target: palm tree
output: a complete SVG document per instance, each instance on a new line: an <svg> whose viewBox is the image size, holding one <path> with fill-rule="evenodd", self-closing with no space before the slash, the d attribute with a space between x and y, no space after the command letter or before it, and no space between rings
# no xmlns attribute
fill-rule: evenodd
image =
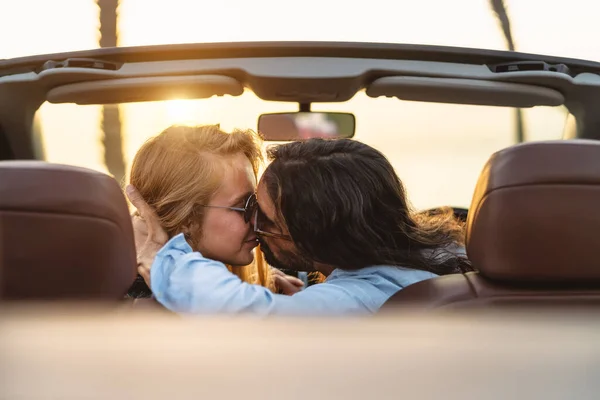
<svg viewBox="0 0 600 400"><path fill-rule="evenodd" d="M511 29L510 22L506 7L503 0L490 0L490 4L501 26L509 52L510 51L515 51L515 46ZM516 131L516 138L518 143L524 142L525 137L524 127L522 110L518 108L515 109Z"/></svg>
<svg viewBox="0 0 600 400"><path fill-rule="evenodd" d="M104 105L102 108L102 118L101 127L103 132L104 160L109 172L113 175L118 182L123 183L125 175L125 165L122 146L122 133L120 115L120 111L118 105ZM100 25L100 47L116 47L118 42L117 21L117 11L119 0L96 0L100 11L100 15L99 19Z"/></svg>

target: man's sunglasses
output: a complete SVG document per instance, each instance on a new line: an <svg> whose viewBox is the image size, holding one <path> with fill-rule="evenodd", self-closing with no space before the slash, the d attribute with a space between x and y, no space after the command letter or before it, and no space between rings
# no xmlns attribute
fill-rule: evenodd
<svg viewBox="0 0 600 400"><path fill-rule="evenodd" d="M260 208L257 203L255 214L254 212L254 222L253 220L255 234L259 236L277 238L290 241L292 240L290 236L279 233L269 232L262 229L264 222L267 218L266 217Z"/></svg>

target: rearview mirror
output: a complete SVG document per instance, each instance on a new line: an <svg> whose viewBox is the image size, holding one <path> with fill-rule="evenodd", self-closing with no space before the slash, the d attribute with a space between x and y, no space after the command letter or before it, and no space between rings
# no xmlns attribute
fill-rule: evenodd
<svg viewBox="0 0 600 400"><path fill-rule="evenodd" d="M291 141L304 140L312 138L327 138L331 139L346 138L353 138L355 131L355 118L353 114L346 113L320 112L294 112L292 113L283 113L263 114L259 117L258 124L258 130L267 141Z"/></svg>

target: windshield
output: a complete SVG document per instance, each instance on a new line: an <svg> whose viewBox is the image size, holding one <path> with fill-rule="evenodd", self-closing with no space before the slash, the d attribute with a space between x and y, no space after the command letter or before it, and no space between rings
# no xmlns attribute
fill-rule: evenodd
<svg viewBox="0 0 600 400"><path fill-rule="evenodd" d="M450 2L445 0L399 1L377 0L360 3L308 0L294 5L274 0L225 0L218 2L123 0L62 0L58 3L33 0L11 1L7 12L0 12L0 34L7 39L0 50L1 58L115 46L238 41L346 41L426 44L502 50L513 48L518 51L579 58L600 61L600 46L593 45L600 32L596 19L600 12L600 3L587 0L572 0L567 7L564 2L543 0L467 0ZM483 164L492 152L515 142L514 109L402 102L394 99L370 99L360 93L347 103L314 105L313 110L341 110L355 113L357 118L357 138L380 149L389 157L406 186L414 204L418 209L447 204L468 206L476 178ZM238 98L218 98L193 102L173 101L162 103L130 104L119 107L122 139L110 136L104 145L101 131L114 132L110 126L102 127L100 106L44 105L40 113L48 160L86 166L106 171L104 147L108 147L108 163L124 164L119 168L126 172L136 150L145 139L175 122L220 123L225 129L254 127L261 112L295 111L295 105L263 102L249 92ZM561 137L566 113L564 109L539 107L524 111L526 140L554 139ZM113 113L107 124L120 127ZM493 5L504 4L502 18ZM113 165L108 171L120 170ZM70 12L56 12L60 8Z"/></svg>
<svg viewBox="0 0 600 400"><path fill-rule="evenodd" d="M313 111L338 111L351 112L356 115L356 139L373 146L383 152L389 159L407 188L409 197L415 208L420 209L446 205L468 207L476 181L484 164L493 152L515 143L516 139L514 110L509 108L409 102L390 98L370 98L360 91L352 100L343 103L313 104ZM220 124L223 129L230 131L235 128L256 128L260 113L296 111L298 107L293 103L266 102L247 90L244 95L237 97L217 97L209 99L125 104L118 107L118 117L121 124L121 142L113 139L104 140L101 126L108 132L114 129L110 125L115 116L115 107L108 114L102 125L102 106L56 105L45 103L39 111L44 122L43 135L46 159L53 162L78 165L109 172L106 164L123 163L127 172L136 151L147 138L157 134L169 125L177 123L196 124ZM538 107L523 111L526 140L560 139L568 113L563 107Z"/></svg>

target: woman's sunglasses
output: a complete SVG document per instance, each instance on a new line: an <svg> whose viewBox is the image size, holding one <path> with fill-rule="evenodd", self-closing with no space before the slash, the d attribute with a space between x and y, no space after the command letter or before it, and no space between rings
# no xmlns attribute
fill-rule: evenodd
<svg viewBox="0 0 600 400"><path fill-rule="evenodd" d="M290 236L279 233L269 232L262 229L261 228L267 218L261 210L258 204L256 194L252 193L247 199L243 208L237 207L202 205L203 207L220 208L241 212L243 216L245 223L250 223L252 220L254 227L254 231L258 236L278 238L285 240L291 240Z"/></svg>
<svg viewBox="0 0 600 400"><path fill-rule="evenodd" d="M240 212L243 216L245 223L250 223L251 220L255 211L258 207L258 205L255 194L251 194L246 201L244 208L238 207L223 206L211 205L201 205L199 206L210 208L216 208L227 209Z"/></svg>

